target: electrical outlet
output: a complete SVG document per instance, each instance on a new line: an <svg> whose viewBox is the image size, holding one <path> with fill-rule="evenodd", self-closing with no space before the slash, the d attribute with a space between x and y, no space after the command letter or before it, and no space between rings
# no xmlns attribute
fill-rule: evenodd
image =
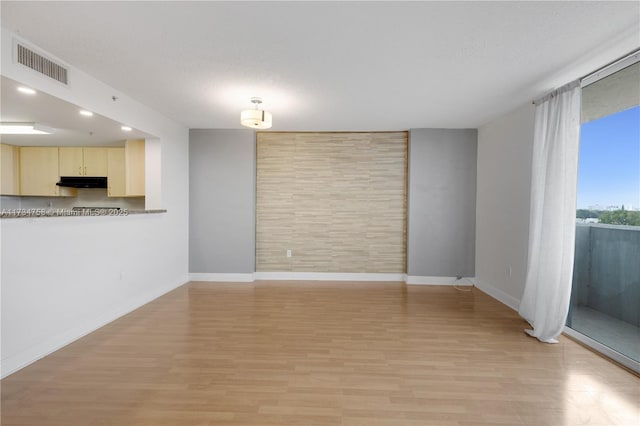
<svg viewBox="0 0 640 426"><path fill-rule="evenodd" d="M291 249L287 249L287 250L286 254L288 258L292 257L292 251Z"/></svg>

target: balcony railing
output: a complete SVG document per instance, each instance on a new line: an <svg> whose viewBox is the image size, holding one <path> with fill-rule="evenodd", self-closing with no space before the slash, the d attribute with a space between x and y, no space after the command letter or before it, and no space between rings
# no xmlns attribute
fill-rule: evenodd
<svg viewBox="0 0 640 426"><path fill-rule="evenodd" d="M640 227L588 223L584 224L579 223L576 227L576 244L571 308L567 325L579 332L590 337L635 360L640 360Z"/></svg>

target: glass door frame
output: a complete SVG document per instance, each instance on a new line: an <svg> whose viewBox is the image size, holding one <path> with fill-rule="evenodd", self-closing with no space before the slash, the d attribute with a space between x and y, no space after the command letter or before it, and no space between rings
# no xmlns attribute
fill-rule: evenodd
<svg viewBox="0 0 640 426"><path fill-rule="evenodd" d="M599 342L565 325L563 333L564 334L608 358L637 373L640 374L640 362L630 358ZM581 88L584 88L640 61L640 49L586 76L581 79ZM568 320L569 324L571 320L571 307L570 310Z"/></svg>

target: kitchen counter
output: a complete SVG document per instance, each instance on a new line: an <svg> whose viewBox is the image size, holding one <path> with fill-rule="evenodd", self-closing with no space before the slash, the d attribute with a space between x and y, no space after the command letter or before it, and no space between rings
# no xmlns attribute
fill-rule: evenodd
<svg viewBox="0 0 640 426"><path fill-rule="evenodd" d="M147 214L166 213L167 209L150 209L152 210L139 209L96 208L72 209L44 209L30 208L28 209L4 209L0 210L0 219L17 218L59 217L63 217L116 216L123 217L136 214Z"/></svg>

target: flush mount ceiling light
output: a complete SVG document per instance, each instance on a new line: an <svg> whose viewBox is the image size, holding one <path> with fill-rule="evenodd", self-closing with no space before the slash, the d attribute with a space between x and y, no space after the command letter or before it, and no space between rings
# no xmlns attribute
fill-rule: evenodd
<svg viewBox="0 0 640 426"><path fill-rule="evenodd" d="M46 126L40 125L36 123L0 123L0 134L15 134L50 134L54 133L54 129Z"/></svg>
<svg viewBox="0 0 640 426"><path fill-rule="evenodd" d="M261 110L257 107L262 103L262 99L257 97L251 98L251 102L255 105L255 109L245 110L241 111L241 118L240 122L243 126L255 129L268 129L272 127L272 115L268 111Z"/></svg>
<svg viewBox="0 0 640 426"><path fill-rule="evenodd" d="M133 130L132 129L132 128L128 126L121 126L121 130L128 132Z"/></svg>
<svg viewBox="0 0 640 426"><path fill-rule="evenodd" d="M93 112L86 110L80 110L79 113L80 114L84 116L90 117L94 115Z"/></svg>

